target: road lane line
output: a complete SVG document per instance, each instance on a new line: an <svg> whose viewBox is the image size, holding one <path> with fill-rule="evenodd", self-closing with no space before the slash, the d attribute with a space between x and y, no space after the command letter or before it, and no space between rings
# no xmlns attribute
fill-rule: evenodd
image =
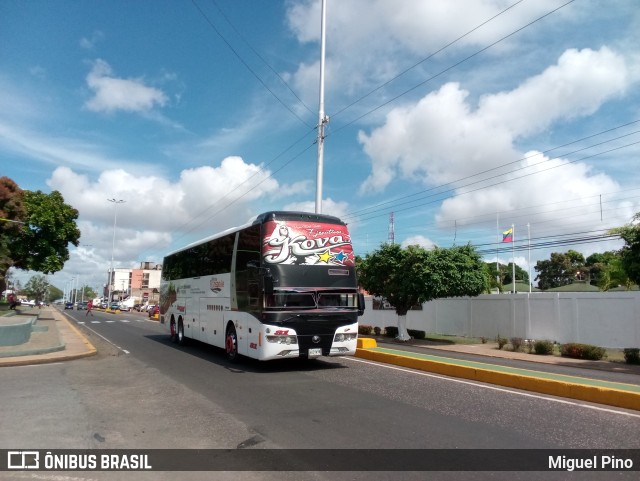
<svg viewBox="0 0 640 481"><path fill-rule="evenodd" d="M550 401L610 413L623 415L636 418L640 418L640 414L636 414L623 411L584 404L572 401L512 390L465 380L438 375L389 365L350 357L343 357L342 359L386 368L437 379L469 385L496 391L509 393L532 398Z"/></svg>
<svg viewBox="0 0 640 481"><path fill-rule="evenodd" d="M127 354L130 354L130 352L124 349L117 345L107 338L90 327L85 325L84 327L89 330L113 346Z"/></svg>

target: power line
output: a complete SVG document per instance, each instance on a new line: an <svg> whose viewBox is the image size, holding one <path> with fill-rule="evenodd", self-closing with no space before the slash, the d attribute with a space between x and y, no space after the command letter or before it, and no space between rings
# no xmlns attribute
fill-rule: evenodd
<svg viewBox="0 0 640 481"><path fill-rule="evenodd" d="M315 128L309 124L295 112L281 99L276 95L262 79L249 65L240 55L232 45L226 39L197 3L196 0L191 0L192 3L196 8L208 24L227 46L238 59L260 83L274 98L304 125L310 128Z"/></svg>
<svg viewBox="0 0 640 481"><path fill-rule="evenodd" d="M383 103L359 116L334 130L332 134L334 135L339 132L358 121L374 112L391 103L431 81L437 78L467 61L486 51L494 46L518 33L532 25L556 12L574 2L576 0L569 0L568 2L552 10L523 26L492 43L475 52L425 80Z"/></svg>

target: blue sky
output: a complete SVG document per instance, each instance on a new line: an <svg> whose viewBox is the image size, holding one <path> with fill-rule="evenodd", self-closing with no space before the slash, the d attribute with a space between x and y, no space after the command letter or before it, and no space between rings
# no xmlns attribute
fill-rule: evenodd
<svg viewBox="0 0 640 481"><path fill-rule="evenodd" d="M640 210L639 144L640 114L638 35L640 12L634 0L603 2L584 0L431 0L327 0L325 112L331 118L326 131L322 212L339 216L349 223L356 253L364 255L388 239L389 213L394 212L395 242L445 246L473 242L494 262L498 232L515 225L517 245L527 241L529 223L533 243L590 236L627 222ZM60 288L73 276L94 287L104 284L113 253L115 267L135 267L142 261L160 262L164 253L272 209L315 210L319 72L320 0L253 1L245 0L83 1L2 1L0 7L0 175L9 177L25 190L60 191L67 202L78 209L82 239L64 269L50 278ZM571 247L587 254L619 247L620 242L596 242L531 250L532 262ZM528 269L528 251L516 252L516 263ZM117 213L116 242L112 251L114 217ZM31 274L18 272L13 277L26 281ZM500 253L502 262L511 261L510 253ZM106 199L125 200L117 207Z"/></svg>

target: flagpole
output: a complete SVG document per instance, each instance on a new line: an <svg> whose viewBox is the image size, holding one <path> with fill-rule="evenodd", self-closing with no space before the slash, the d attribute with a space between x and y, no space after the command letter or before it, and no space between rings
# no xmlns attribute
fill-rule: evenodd
<svg viewBox="0 0 640 481"><path fill-rule="evenodd" d="M516 293L515 280L515 228L513 223L512 225L512 275L513 291L514 295Z"/></svg>
<svg viewBox="0 0 640 481"><path fill-rule="evenodd" d="M500 288L501 284L500 279L499 256L500 239L499 216L499 212L497 212L496 229L497 246L496 249L496 269L497 271L496 280L499 291L499 293L501 293L501 289Z"/></svg>
<svg viewBox="0 0 640 481"><path fill-rule="evenodd" d="M529 293L533 292L532 291L531 267L531 240L530 225L528 222L527 226L528 230L528 250L529 280Z"/></svg>

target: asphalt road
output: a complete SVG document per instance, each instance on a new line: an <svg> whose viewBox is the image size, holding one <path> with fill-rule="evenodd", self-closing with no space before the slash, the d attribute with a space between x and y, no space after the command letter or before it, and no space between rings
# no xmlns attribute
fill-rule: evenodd
<svg viewBox="0 0 640 481"><path fill-rule="evenodd" d="M138 313L105 314L95 311L93 319L81 311L68 311L100 351L96 357L56 364L0 369L0 449L126 448L253 449L268 448L357 449L473 449L580 448L587 449L640 448L640 413L454 379L352 358L335 358L301 362L293 360L264 363L244 359L240 364L228 364L220 350L194 342L182 347L171 343L161 325ZM179 479L470 479L467 473L322 473L218 473L181 473ZM177 479L175 473L137 473L125 478L113 473L91 472L60 479ZM612 479L612 473L555 473L543 473L547 479ZM539 473L482 473L473 473L473 479L535 479ZM14 474L6 479L58 479ZM615 473L617 479L637 479L637 473Z"/></svg>

